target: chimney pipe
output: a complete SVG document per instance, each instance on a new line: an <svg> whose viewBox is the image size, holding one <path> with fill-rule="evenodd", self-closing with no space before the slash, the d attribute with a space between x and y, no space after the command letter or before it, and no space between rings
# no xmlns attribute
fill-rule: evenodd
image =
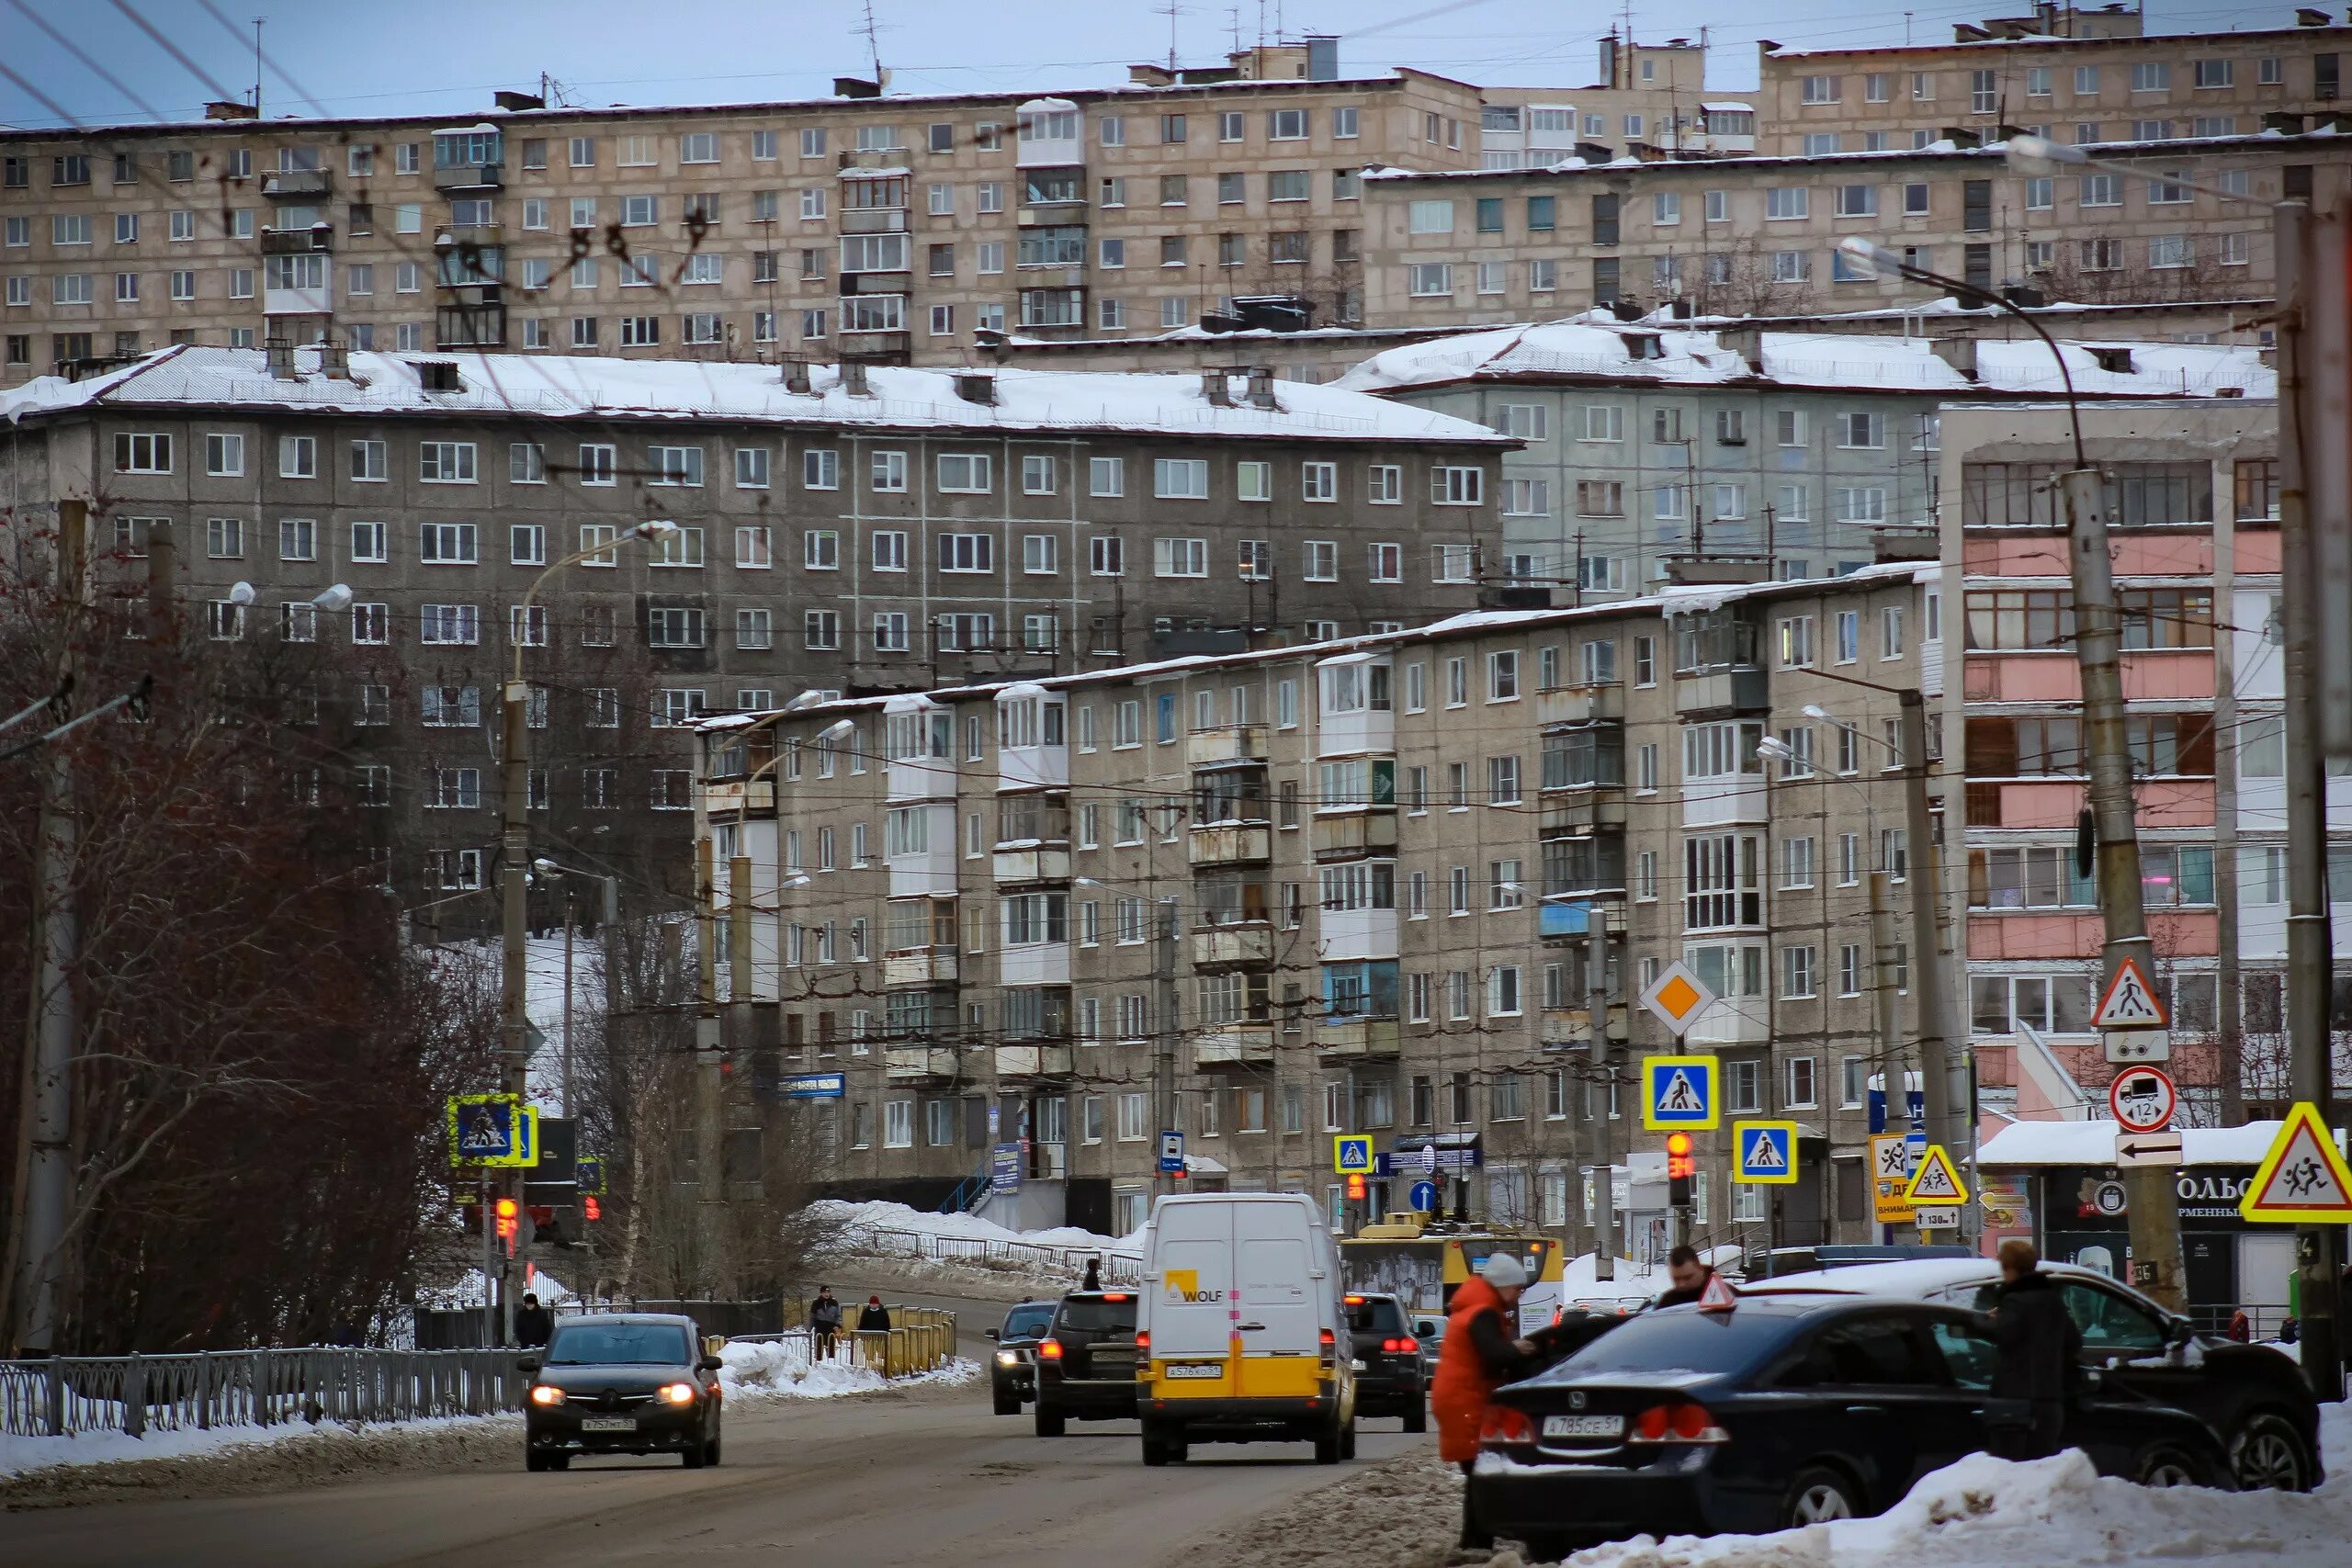
<svg viewBox="0 0 2352 1568"><path fill-rule="evenodd" d="M1265 367L1252 367L1248 371L1247 392L1248 400L1252 406L1264 410L1277 410L1278 406L1273 390L1274 378L1272 368Z"/></svg>
<svg viewBox="0 0 2352 1568"><path fill-rule="evenodd" d="M866 366L863 361L844 358L839 367L841 386L848 395L855 397L870 396Z"/></svg>
<svg viewBox="0 0 2352 1568"><path fill-rule="evenodd" d="M1214 407L1233 407L1227 373L1222 369L1210 369L1203 372L1203 394L1207 402Z"/></svg>

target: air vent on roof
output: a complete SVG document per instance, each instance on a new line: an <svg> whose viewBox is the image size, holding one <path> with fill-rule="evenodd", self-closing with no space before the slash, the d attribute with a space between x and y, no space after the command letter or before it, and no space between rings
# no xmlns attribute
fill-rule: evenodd
<svg viewBox="0 0 2352 1568"><path fill-rule="evenodd" d="M2132 352L2129 346L2093 346L2090 350L2099 368L2104 372L2127 375L2133 373L2134 366Z"/></svg>
<svg viewBox="0 0 2352 1568"><path fill-rule="evenodd" d="M967 371L956 374L953 379L956 395L965 401L984 406L993 406L996 402L996 379L990 373Z"/></svg>
<svg viewBox="0 0 2352 1568"><path fill-rule="evenodd" d="M544 96L510 90L496 90L494 94L494 104L499 109L513 111L540 110L546 107Z"/></svg>
<svg viewBox="0 0 2352 1568"><path fill-rule="evenodd" d="M418 375L422 390L440 392L457 392L464 389L457 363L444 361L414 361L411 363Z"/></svg>

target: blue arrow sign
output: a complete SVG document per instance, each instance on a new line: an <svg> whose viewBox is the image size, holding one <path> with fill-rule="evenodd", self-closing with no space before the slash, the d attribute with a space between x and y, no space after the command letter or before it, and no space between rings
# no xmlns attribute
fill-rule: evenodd
<svg viewBox="0 0 2352 1568"><path fill-rule="evenodd" d="M1412 1211L1427 1213L1436 1209L1439 1202L1440 1193L1436 1183L1427 1180L1414 1182L1409 1191L1408 1201Z"/></svg>

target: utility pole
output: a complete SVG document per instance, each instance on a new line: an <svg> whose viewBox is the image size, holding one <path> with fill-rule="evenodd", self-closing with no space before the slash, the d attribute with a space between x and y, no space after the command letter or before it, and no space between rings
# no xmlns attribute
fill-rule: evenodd
<svg viewBox="0 0 2352 1568"><path fill-rule="evenodd" d="M2078 467L2057 479L2067 521L2091 811L2095 827L2098 894L2106 933L2101 990L2129 959L2146 976L2154 975L2154 950L2145 924L2132 782L2120 664L2120 619L2115 589L2101 474L2080 457ZM2176 1170L2168 1167L2133 1166L2120 1171L2127 1196L2133 1284L2175 1312L2187 1309ZM1927 1093L1937 1093L1936 1078L1930 1075Z"/></svg>
<svg viewBox="0 0 2352 1568"><path fill-rule="evenodd" d="M2342 290L2346 243L2342 221L2313 223L2308 203L2285 201L2275 209L2278 292L2283 317L2278 357L2282 615L2288 849L2287 997L2290 1098L2315 1105L2324 1126L2335 1125L2330 1042L2332 940L2326 873L2326 783L2320 707L2321 592L2313 500L2330 509L2327 526L2346 526L2341 509L2348 493L2343 376L2352 372ZM2345 1339L2339 1285L2344 1267L2341 1228L2311 1225L2299 1230L2300 1300L2304 1371L2324 1401L2341 1399ZM2322 301L2319 290L2333 288L2340 297Z"/></svg>
<svg viewBox="0 0 2352 1568"><path fill-rule="evenodd" d="M723 1187L718 1084L721 1049L721 1029L716 981L717 933L714 847L706 820L696 840L696 874L698 1003L692 1089L696 1179L696 1226L704 1274L714 1300L720 1297L722 1273L717 1195Z"/></svg>
<svg viewBox="0 0 2352 1568"><path fill-rule="evenodd" d="M1586 981L1590 1064L1600 1074L1605 1096L1600 1124L1600 1158L1595 1189L1595 1280L1613 1280L1618 1245L1618 1222L1613 1192L1614 1122L1609 1113L1615 1102L1615 1069L1608 1028L1610 1008L1606 981L1607 916L1596 910L1589 921Z"/></svg>
<svg viewBox="0 0 2352 1568"><path fill-rule="evenodd" d="M1909 1058L1901 1043L1899 1001L1893 960L1894 923L1885 889L1892 872L1883 867L1868 872L1869 918L1872 961L1872 993L1886 1122L1878 1131L1900 1136L1909 1131ZM1883 1242L1891 1240L1892 1228L1880 1224L1873 1207L1870 1235ZM1874 1206L1877 1195L1873 1171L1870 1197Z"/></svg>
<svg viewBox="0 0 2352 1568"><path fill-rule="evenodd" d="M514 669L503 688L501 761L502 786L501 854L503 962L502 979L502 1022L503 1090L520 1108L528 1099L529 1023L527 1014L527 889L530 866L527 781L528 687L522 675L519 639ZM497 1192L518 1202L515 1245L500 1255L492 1320L501 1344L512 1343L515 1277L528 1258L528 1215L523 1207L525 1171L517 1167L498 1172ZM488 1204L483 1213L486 1232L492 1225Z"/></svg>
<svg viewBox="0 0 2352 1568"><path fill-rule="evenodd" d="M1918 1058L1922 1075L1923 1101L1929 1142L1942 1145L1953 1158L1964 1158L1973 1143L1967 1122L1964 1069L1952 1052L1947 971L1940 955L1941 906L1938 873L1940 858L1932 840L1933 822L1928 792L1929 771L1923 694L1917 686L1900 690L1899 734L1905 781L1906 876L1911 879L1911 974L1918 1021Z"/></svg>
<svg viewBox="0 0 2352 1568"><path fill-rule="evenodd" d="M79 846L74 772L67 749L51 745L40 759L42 784L32 879L34 946L25 1071L20 1092L19 1164L16 1176L17 1213L12 1216L14 1320L10 1336L18 1353L48 1354L57 1352L65 1277L64 1237L72 1197L71 1068L78 1026L72 984L79 934L71 889ZM77 668L76 646L86 593L87 507L81 500L58 502L57 593L60 635L56 690L69 702Z"/></svg>
<svg viewBox="0 0 2352 1568"><path fill-rule="evenodd" d="M567 879L564 891L563 996L561 1012L561 1096L563 1115L568 1119L576 1119L573 1082L573 1026L574 942L576 931L576 897L571 883Z"/></svg>

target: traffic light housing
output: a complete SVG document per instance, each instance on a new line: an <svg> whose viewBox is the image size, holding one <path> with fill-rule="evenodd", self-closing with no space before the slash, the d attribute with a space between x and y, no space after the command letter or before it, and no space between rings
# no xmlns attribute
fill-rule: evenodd
<svg viewBox="0 0 2352 1568"><path fill-rule="evenodd" d="M587 1221L597 1221L601 1219L601 1201L595 1195L584 1195L582 1201L582 1218Z"/></svg>
<svg viewBox="0 0 2352 1568"><path fill-rule="evenodd" d="M1690 1208L1693 1201L1692 1192L1695 1160L1693 1140L1689 1133L1675 1132L1668 1134L1667 1142L1667 1157L1669 1205L1675 1208Z"/></svg>
<svg viewBox="0 0 2352 1568"><path fill-rule="evenodd" d="M516 1200L509 1197L495 1200L494 1208L496 1233L499 1237L512 1242L519 1234L519 1205Z"/></svg>
<svg viewBox="0 0 2352 1568"><path fill-rule="evenodd" d="M1348 1176L1346 1179L1346 1198L1351 1201L1362 1201L1367 1197L1367 1179L1358 1172Z"/></svg>

